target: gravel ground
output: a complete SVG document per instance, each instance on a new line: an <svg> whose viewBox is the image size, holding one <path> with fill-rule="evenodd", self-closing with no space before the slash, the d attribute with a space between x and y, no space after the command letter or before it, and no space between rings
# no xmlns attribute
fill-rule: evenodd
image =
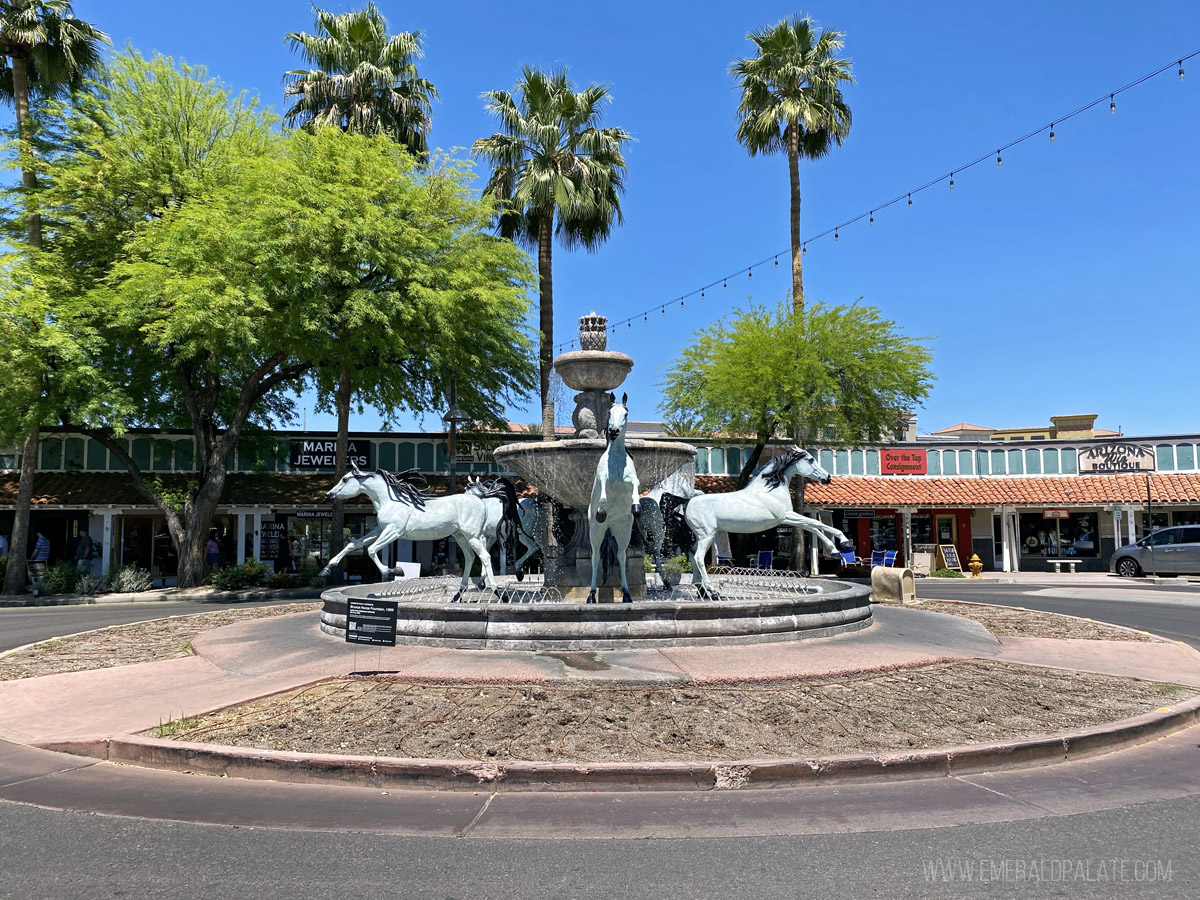
<svg viewBox="0 0 1200 900"><path fill-rule="evenodd" d="M811 756L941 747L1056 733L1148 712L1194 693L1190 689L1129 679L990 662L937 663L890 673L786 683L703 687L492 685L426 685L385 677L334 679L201 717L173 722L148 734L180 740L299 752L483 760L624 761L713 760Z"/></svg>
<svg viewBox="0 0 1200 900"><path fill-rule="evenodd" d="M316 612L321 606L317 603L297 603L268 607L233 609L179 616L107 628L43 642L23 650L10 652L0 657L0 681L112 667L192 655L190 641L203 632L239 621L277 616L304 611Z"/></svg>
<svg viewBox="0 0 1200 900"><path fill-rule="evenodd" d="M1144 642L1159 640L1146 633L1080 618L1038 611L998 606L991 606L940 600L919 600L915 606L909 603L908 607L969 618L982 624L997 636L1014 636Z"/></svg>

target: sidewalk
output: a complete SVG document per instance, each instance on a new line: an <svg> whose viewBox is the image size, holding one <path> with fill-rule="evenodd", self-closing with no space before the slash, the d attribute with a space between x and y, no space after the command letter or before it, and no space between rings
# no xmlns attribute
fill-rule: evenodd
<svg viewBox="0 0 1200 900"><path fill-rule="evenodd" d="M66 594L58 595L0 595L0 607L30 607L72 605L174 602L209 603L227 603L253 601L286 600L319 600L322 588L303 588L281 589L259 588L222 592L208 585L189 589L169 588L154 588L135 593L107 593L95 595Z"/></svg>

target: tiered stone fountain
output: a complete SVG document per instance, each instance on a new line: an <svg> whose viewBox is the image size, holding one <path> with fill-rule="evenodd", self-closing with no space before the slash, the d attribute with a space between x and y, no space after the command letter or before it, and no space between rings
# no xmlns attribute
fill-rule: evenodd
<svg viewBox="0 0 1200 900"><path fill-rule="evenodd" d="M611 393L621 386L634 365L631 356L607 349L607 318L594 313L580 318L580 350L562 354L554 360L554 368L567 386L577 391L572 421L575 431L572 439L548 442L525 442L503 445L493 452L498 464L515 472L563 506L575 527L567 546L552 547L546 561L546 585L556 587L567 601L582 602L586 597L591 576L591 553L587 533L587 511L598 462L608 443L603 437L613 400ZM634 461L642 490L646 492L694 461L696 448L683 442L653 441L626 438L626 446ZM627 556L627 578L634 600L644 599L646 586L641 543L633 543ZM603 602L621 597L619 572L613 567L597 596Z"/></svg>

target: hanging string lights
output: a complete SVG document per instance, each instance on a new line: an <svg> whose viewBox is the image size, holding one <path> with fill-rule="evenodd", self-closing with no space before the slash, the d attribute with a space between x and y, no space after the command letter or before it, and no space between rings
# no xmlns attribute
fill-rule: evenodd
<svg viewBox="0 0 1200 900"><path fill-rule="evenodd" d="M991 158L992 153L988 153L943 175L933 179L884 203L810 237L801 243L801 256L807 256L807 243L832 235L835 242L840 242L840 230L867 217L869 226L875 226L875 213L905 200L909 210L914 208L913 194L926 190L944 180L948 181L949 190L955 189L955 175L972 168ZM1106 96L1102 96L996 149L995 156L997 168L1003 168L1002 152L1023 143L1044 132L1048 132L1049 142L1055 142L1057 126L1101 104ZM1179 81L1185 81L1184 61L1200 56L1200 50L1195 50L1110 92L1108 96L1110 115L1116 112L1115 97L1171 69L1176 69ZM745 271L749 280L753 279L752 268L773 260L773 267L779 269L779 256L789 251L782 251L752 264L744 269L723 277L719 281L723 290L728 290L728 279ZM717 280L696 291L692 291L680 298L680 307L684 308L685 297L698 293L701 300L705 300L707 288L716 287ZM575 346L573 342L556 347L560 352L570 346ZM658 308L665 317L666 303ZM648 323L648 312L643 312L643 321ZM629 326L634 317L630 317L625 322Z"/></svg>

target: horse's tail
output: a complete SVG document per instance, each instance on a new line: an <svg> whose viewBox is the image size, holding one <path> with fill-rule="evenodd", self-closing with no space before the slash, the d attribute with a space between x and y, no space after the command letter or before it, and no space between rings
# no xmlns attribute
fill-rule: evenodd
<svg viewBox="0 0 1200 900"><path fill-rule="evenodd" d="M687 523L685 516L686 508L690 498L685 498L668 492L664 492L659 504L662 513L665 536L666 540L670 542L670 549L675 550L690 551L695 545L696 539L693 531Z"/></svg>
<svg viewBox="0 0 1200 900"><path fill-rule="evenodd" d="M519 501L512 481L504 476L496 479L499 488L499 494L502 504L502 522L506 524L504 531L505 551L508 558L517 559L515 538L522 525L519 512Z"/></svg>

